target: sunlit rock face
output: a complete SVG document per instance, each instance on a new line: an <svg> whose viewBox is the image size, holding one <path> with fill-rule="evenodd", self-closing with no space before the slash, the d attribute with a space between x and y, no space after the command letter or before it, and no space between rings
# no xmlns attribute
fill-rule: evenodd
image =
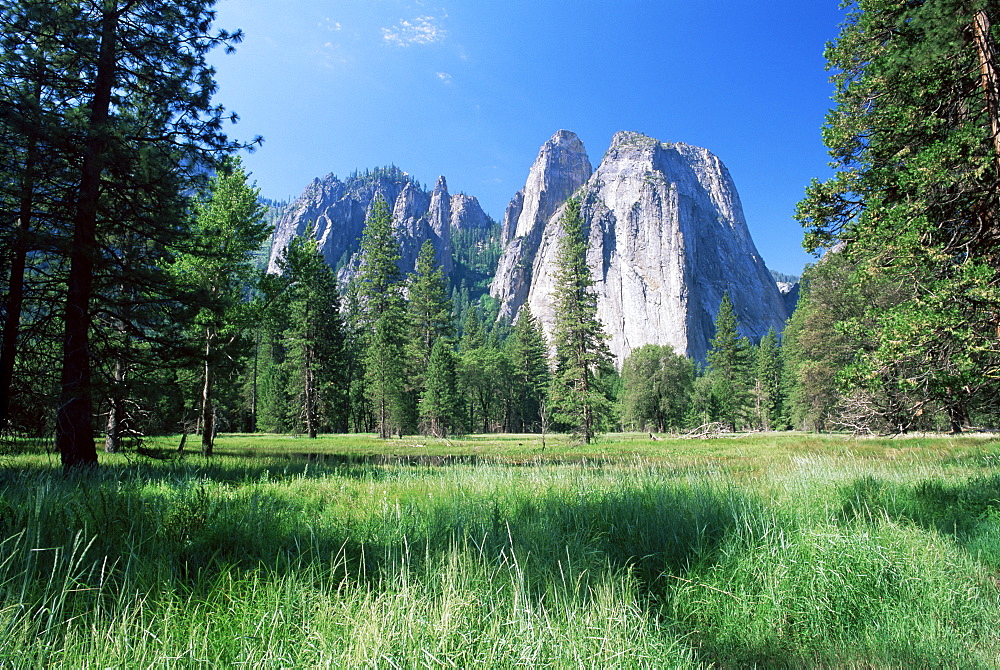
<svg viewBox="0 0 1000 670"><path fill-rule="evenodd" d="M428 193L406 173L394 168L387 168L342 180L332 175L315 179L287 209L277 224L273 235L268 268L270 272L279 272L278 261L292 237L305 234L310 227L328 264L339 269L339 278L343 285L357 268L360 243L365 221L375 199L382 198L387 204L392 214L394 228L400 243L400 269L405 272L413 272L420 248L426 240L431 240L435 248L437 260L446 275L453 271L452 230L494 225L474 197L462 194L450 196L445 178L439 177L433 190Z"/></svg>
<svg viewBox="0 0 1000 670"><path fill-rule="evenodd" d="M724 293L729 291L744 335L757 340L771 327L780 332L787 317L785 302L753 244L746 225L737 191L724 164L708 150L680 143L663 143L638 133L618 132L599 167L573 193L580 199L585 231L589 231L588 259L598 298L598 311L619 364L634 349L646 343L668 344L678 352L703 361L714 331L714 318ZM507 246L508 266L520 271L498 272L490 291L513 314L525 302L550 334L554 319L553 292L558 241L562 233L560 221L568 194L560 202L546 201L549 212L537 206L522 228L525 206ZM546 175L534 175L535 169L545 169L537 161L523 194L527 203L531 183L546 183Z"/></svg>
<svg viewBox="0 0 1000 670"><path fill-rule="evenodd" d="M501 301L500 318L513 318L527 297L532 280L534 256L539 247L543 233L552 215L590 176L593 170L582 142L574 133L560 129L542 146L530 171L524 188L516 194L507 208L502 225L501 239L505 246L490 291L491 295Z"/></svg>

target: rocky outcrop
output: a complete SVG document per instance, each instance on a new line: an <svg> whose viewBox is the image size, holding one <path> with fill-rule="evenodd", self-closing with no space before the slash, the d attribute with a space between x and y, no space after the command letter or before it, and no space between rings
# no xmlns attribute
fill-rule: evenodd
<svg viewBox="0 0 1000 670"><path fill-rule="evenodd" d="M789 282L779 281L776 284L783 299L787 314L791 316L795 309L800 296L800 282Z"/></svg>
<svg viewBox="0 0 1000 670"><path fill-rule="evenodd" d="M268 271L279 272L278 260L292 237L305 234L310 226L327 263L338 269L340 282L345 283L356 269L364 223L375 199L380 197L386 201L392 212L394 227L400 242L400 267L403 272L413 272L420 248L426 240L432 240L438 261L447 276L453 271L452 230L474 227L489 227L495 225L483 211L476 198L462 194L453 196L449 194L445 177L440 177L430 194L406 173L394 167L379 169L341 181L333 175L313 180L298 199L288 206L276 224L272 240Z"/></svg>
<svg viewBox="0 0 1000 670"><path fill-rule="evenodd" d="M744 336L761 338L771 326L780 332L787 316L784 301L750 238L736 189L724 164L708 150L684 144L662 143L639 133L617 133L599 168L575 192L581 203L585 229L590 231L588 257L598 298L598 313L610 338L610 347L620 363L630 351L646 343L667 344L679 352L703 361L714 329L714 319L724 292L730 293ZM524 205L516 206L517 196L508 211L521 209L515 233L511 236L503 258L511 257L505 274L498 271L490 292L513 312L525 301L549 333L554 321L553 289L556 251L562 231L560 221L567 193L560 202L545 201L550 213L537 206L522 228L528 200L536 198L530 183L549 183L547 175L532 173L524 192ZM530 262L530 271L518 269L513 261ZM537 162L533 170L546 168Z"/></svg>
<svg viewBox="0 0 1000 670"><path fill-rule="evenodd" d="M543 145L530 171L524 188L516 194L506 210L501 230L501 237L504 247L490 291L492 296L501 301L500 318L513 318L527 297L531 285L534 266L534 254L538 250L544 230L553 213L589 178L593 170L583 144L574 133L560 129Z"/></svg>
<svg viewBox="0 0 1000 670"><path fill-rule="evenodd" d="M474 229L487 229L495 225L493 221L482 209L478 201L475 197L460 193L452 196L450 201L451 221L451 228L455 231Z"/></svg>

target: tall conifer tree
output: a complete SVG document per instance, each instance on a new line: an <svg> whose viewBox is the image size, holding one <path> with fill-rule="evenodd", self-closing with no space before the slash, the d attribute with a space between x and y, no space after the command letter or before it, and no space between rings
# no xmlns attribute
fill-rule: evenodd
<svg viewBox="0 0 1000 670"><path fill-rule="evenodd" d="M346 386L344 382L344 334L339 308L340 297L334 272L324 259L310 230L305 236L295 237L289 243L282 265L288 283L289 326L284 335L289 391L293 423L302 428L309 438L315 438L322 428L343 432L347 428Z"/></svg>
<svg viewBox="0 0 1000 670"><path fill-rule="evenodd" d="M540 326L526 304L519 311L511 336L507 341L513 370L514 388L515 430L522 432L539 428L542 420L542 415L551 378L546 343Z"/></svg>
<svg viewBox="0 0 1000 670"><path fill-rule="evenodd" d="M403 431L407 418L407 404L405 394L405 371L406 307L402 292L403 288L402 274L396 264L400 257L399 244L393 229L392 216L384 200L378 197L373 203L366 222L361 243L361 266L355 280L359 302L361 335L365 353L364 360L366 390L380 438L388 438L395 431Z"/></svg>
<svg viewBox="0 0 1000 670"><path fill-rule="evenodd" d="M552 389L553 417L566 424L588 444L604 419L609 417L613 409L605 387L606 380L614 373L613 360L607 344L607 336L597 315L597 297L592 288L594 284L587 261L588 238L583 226L580 202L574 198L567 202L561 220L562 231L557 254L555 301L556 322L553 335L556 347L556 363Z"/></svg>
<svg viewBox="0 0 1000 670"><path fill-rule="evenodd" d="M725 292L715 319L715 334L711 340L707 357L708 367L707 376L710 381L715 419L726 425L731 431L735 431L743 419L748 399L748 388L749 342L739 334L739 324L732 302Z"/></svg>
<svg viewBox="0 0 1000 670"><path fill-rule="evenodd" d="M457 430L461 422L461 413L457 385L457 358L449 338L439 337L434 342L425 376L425 388L419 403L420 420L426 431L435 436L443 438Z"/></svg>
<svg viewBox="0 0 1000 670"><path fill-rule="evenodd" d="M221 131L225 111L210 102L216 86L205 56L213 46L235 44L242 36L210 32L213 0L147 1L105 0L87 3L23 2L0 6L0 22L5 26L4 56L14 44L29 44L36 24L8 22L21 8L47 9L45 29L69 60L59 69L47 68L38 72L56 75L41 83L53 92L42 124L21 127L25 149L32 144L31 133L59 128L62 134L45 149L68 168L61 180L75 184L72 189L45 192L45 202L33 197L36 211L65 207L65 262L68 268L64 286L61 385L56 424L56 442L65 468L95 464L93 393L94 356L101 344L92 335L97 300L114 309L115 293L106 279L137 285L136 300L157 303L158 283L115 273L129 268L116 267L115 242L131 236L151 243L134 247L145 254L130 261L145 274L184 239L185 194L200 180L203 167L217 155L237 148Z"/></svg>

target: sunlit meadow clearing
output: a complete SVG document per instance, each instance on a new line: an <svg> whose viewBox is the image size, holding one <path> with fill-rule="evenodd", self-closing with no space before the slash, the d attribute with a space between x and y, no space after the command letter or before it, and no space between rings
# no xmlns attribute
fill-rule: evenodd
<svg viewBox="0 0 1000 670"><path fill-rule="evenodd" d="M1000 664L1000 442L981 436L858 440L797 434L706 440L652 440L638 435L611 435L585 447L560 436L490 436L447 441L412 438L231 436L219 438L213 459L103 455L99 471L63 477L57 458L39 446L12 443L0 460L0 665L12 667L472 667L591 667L806 666L995 667ZM173 438L145 445L164 457L178 444Z"/></svg>

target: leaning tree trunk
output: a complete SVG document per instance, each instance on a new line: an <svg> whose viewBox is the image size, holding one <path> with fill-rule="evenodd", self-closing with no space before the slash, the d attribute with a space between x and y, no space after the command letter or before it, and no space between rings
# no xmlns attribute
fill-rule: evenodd
<svg viewBox="0 0 1000 670"><path fill-rule="evenodd" d="M202 395L202 415L201 420L202 442L202 455L207 456L213 455L215 426L215 420L213 390L214 382L214 367L212 359L213 355L212 347L215 334L214 328L209 325L206 330L205 356Z"/></svg>

